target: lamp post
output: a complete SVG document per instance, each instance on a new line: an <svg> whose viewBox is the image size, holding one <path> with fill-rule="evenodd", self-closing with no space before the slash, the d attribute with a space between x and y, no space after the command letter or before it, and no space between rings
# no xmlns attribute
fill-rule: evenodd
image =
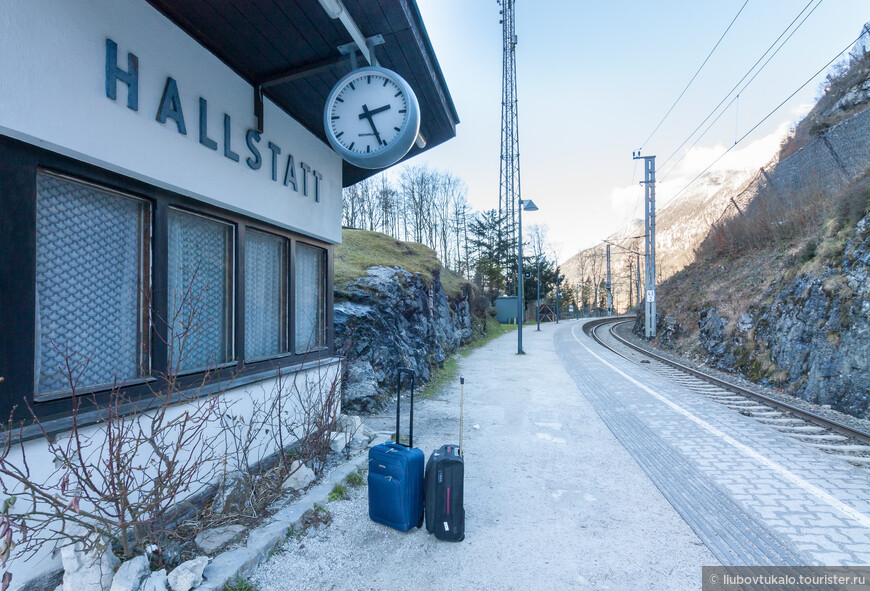
<svg viewBox="0 0 870 591"><path fill-rule="evenodd" d="M524 208L527 211L538 211L537 206L530 200L525 200L519 199L518 218L518 247L517 304L518 344L518 350L517 354L524 354L522 346L523 305L523 282L522 259L522 212Z"/></svg>
<svg viewBox="0 0 870 591"><path fill-rule="evenodd" d="M577 287L576 292L576 296L575 301L576 308L575 320L581 316L581 298L582 284L577 282L576 287Z"/></svg>
<svg viewBox="0 0 870 591"><path fill-rule="evenodd" d="M536 311L537 327L537 331L540 331L540 254L538 254L537 261L537 288Z"/></svg>
<svg viewBox="0 0 870 591"><path fill-rule="evenodd" d="M559 301L559 294L561 280L565 277L562 275L557 275L556 292L556 323L559 324L559 314L560 310Z"/></svg>

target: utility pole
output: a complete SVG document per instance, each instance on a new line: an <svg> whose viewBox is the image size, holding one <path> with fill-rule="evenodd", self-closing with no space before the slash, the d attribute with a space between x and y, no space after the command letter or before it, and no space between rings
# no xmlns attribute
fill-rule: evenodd
<svg viewBox="0 0 870 591"><path fill-rule="evenodd" d="M612 315L613 306L611 276L611 252L610 245L606 244L606 282L607 304L607 312L608 316Z"/></svg>
<svg viewBox="0 0 870 591"><path fill-rule="evenodd" d="M644 159L644 168L645 178L641 183L645 188L645 271L646 287L645 310L645 335L648 340L656 336L656 303L655 299L656 291L655 262L655 156L641 156L639 151L633 154L633 160Z"/></svg>
<svg viewBox="0 0 870 591"><path fill-rule="evenodd" d="M575 319L580 317L581 304L581 300L582 284L577 282L576 297L575 302L577 314L575 315Z"/></svg>
<svg viewBox="0 0 870 591"><path fill-rule="evenodd" d="M628 283L628 287L629 291L628 296L628 308L631 309L633 302L633 291L632 287L633 273L633 261L629 258Z"/></svg>

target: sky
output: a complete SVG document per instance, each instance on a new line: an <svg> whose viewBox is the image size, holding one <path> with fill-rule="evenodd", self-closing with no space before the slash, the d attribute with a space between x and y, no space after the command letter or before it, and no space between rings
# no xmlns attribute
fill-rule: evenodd
<svg viewBox="0 0 870 591"><path fill-rule="evenodd" d="M825 73L816 77L734 147L735 143L857 37L870 17L868 0L812 0L796 23L804 22L699 142L673 167L683 152L664 162L729 92L807 5L809 0L681 0L601 2L570 0L515 0L521 196L533 200L540 210L523 216L524 225L546 225L548 240L560 262L600 241L643 212L642 166L632 159L632 152L642 147L644 155L657 155L657 204L660 209L729 147L733 149L712 170L759 167L771 159L788 129L806 113L818 97ZM497 0L416 0L460 118L456 137L412 160L452 172L466 181L470 205L477 211L498 208L501 109L502 33ZM733 20L733 25L656 133L646 141Z"/></svg>

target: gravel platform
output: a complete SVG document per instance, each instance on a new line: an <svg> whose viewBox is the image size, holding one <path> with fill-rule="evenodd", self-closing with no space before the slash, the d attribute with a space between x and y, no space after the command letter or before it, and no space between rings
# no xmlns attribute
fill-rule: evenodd
<svg viewBox="0 0 870 591"><path fill-rule="evenodd" d="M366 486L351 490L350 499L327 504L333 521L291 539L251 578L261 591L320 590L576 589L613 590L635 589L680 590L700 588L701 566L719 563L614 437L563 368L554 348L555 325L543 325L540 333L528 327L523 332L526 355L516 356L516 333L507 334L459 361L465 379L465 473L466 541L459 543L440 542L423 529L401 533L368 520ZM458 443L459 383L455 383L415 406L415 443L427 454L444 443ZM374 430L391 430L395 416L389 411L367 420Z"/></svg>

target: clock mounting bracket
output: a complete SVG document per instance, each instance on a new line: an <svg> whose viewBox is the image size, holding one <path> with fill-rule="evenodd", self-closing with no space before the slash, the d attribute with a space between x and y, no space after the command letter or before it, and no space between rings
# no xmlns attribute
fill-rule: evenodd
<svg viewBox="0 0 870 591"><path fill-rule="evenodd" d="M358 69L357 51L359 50L365 58L365 53L360 50L356 42L352 42L337 47L339 54L325 59L296 66L292 68L271 74L258 81L254 85L254 111L257 131L262 133L264 128L263 93L265 89L327 71L349 62L351 71ZM368 54L372 59L372 65L379 65L375 55L374 47L385 44L384 37L380 34L365 38Z"/></svg>

